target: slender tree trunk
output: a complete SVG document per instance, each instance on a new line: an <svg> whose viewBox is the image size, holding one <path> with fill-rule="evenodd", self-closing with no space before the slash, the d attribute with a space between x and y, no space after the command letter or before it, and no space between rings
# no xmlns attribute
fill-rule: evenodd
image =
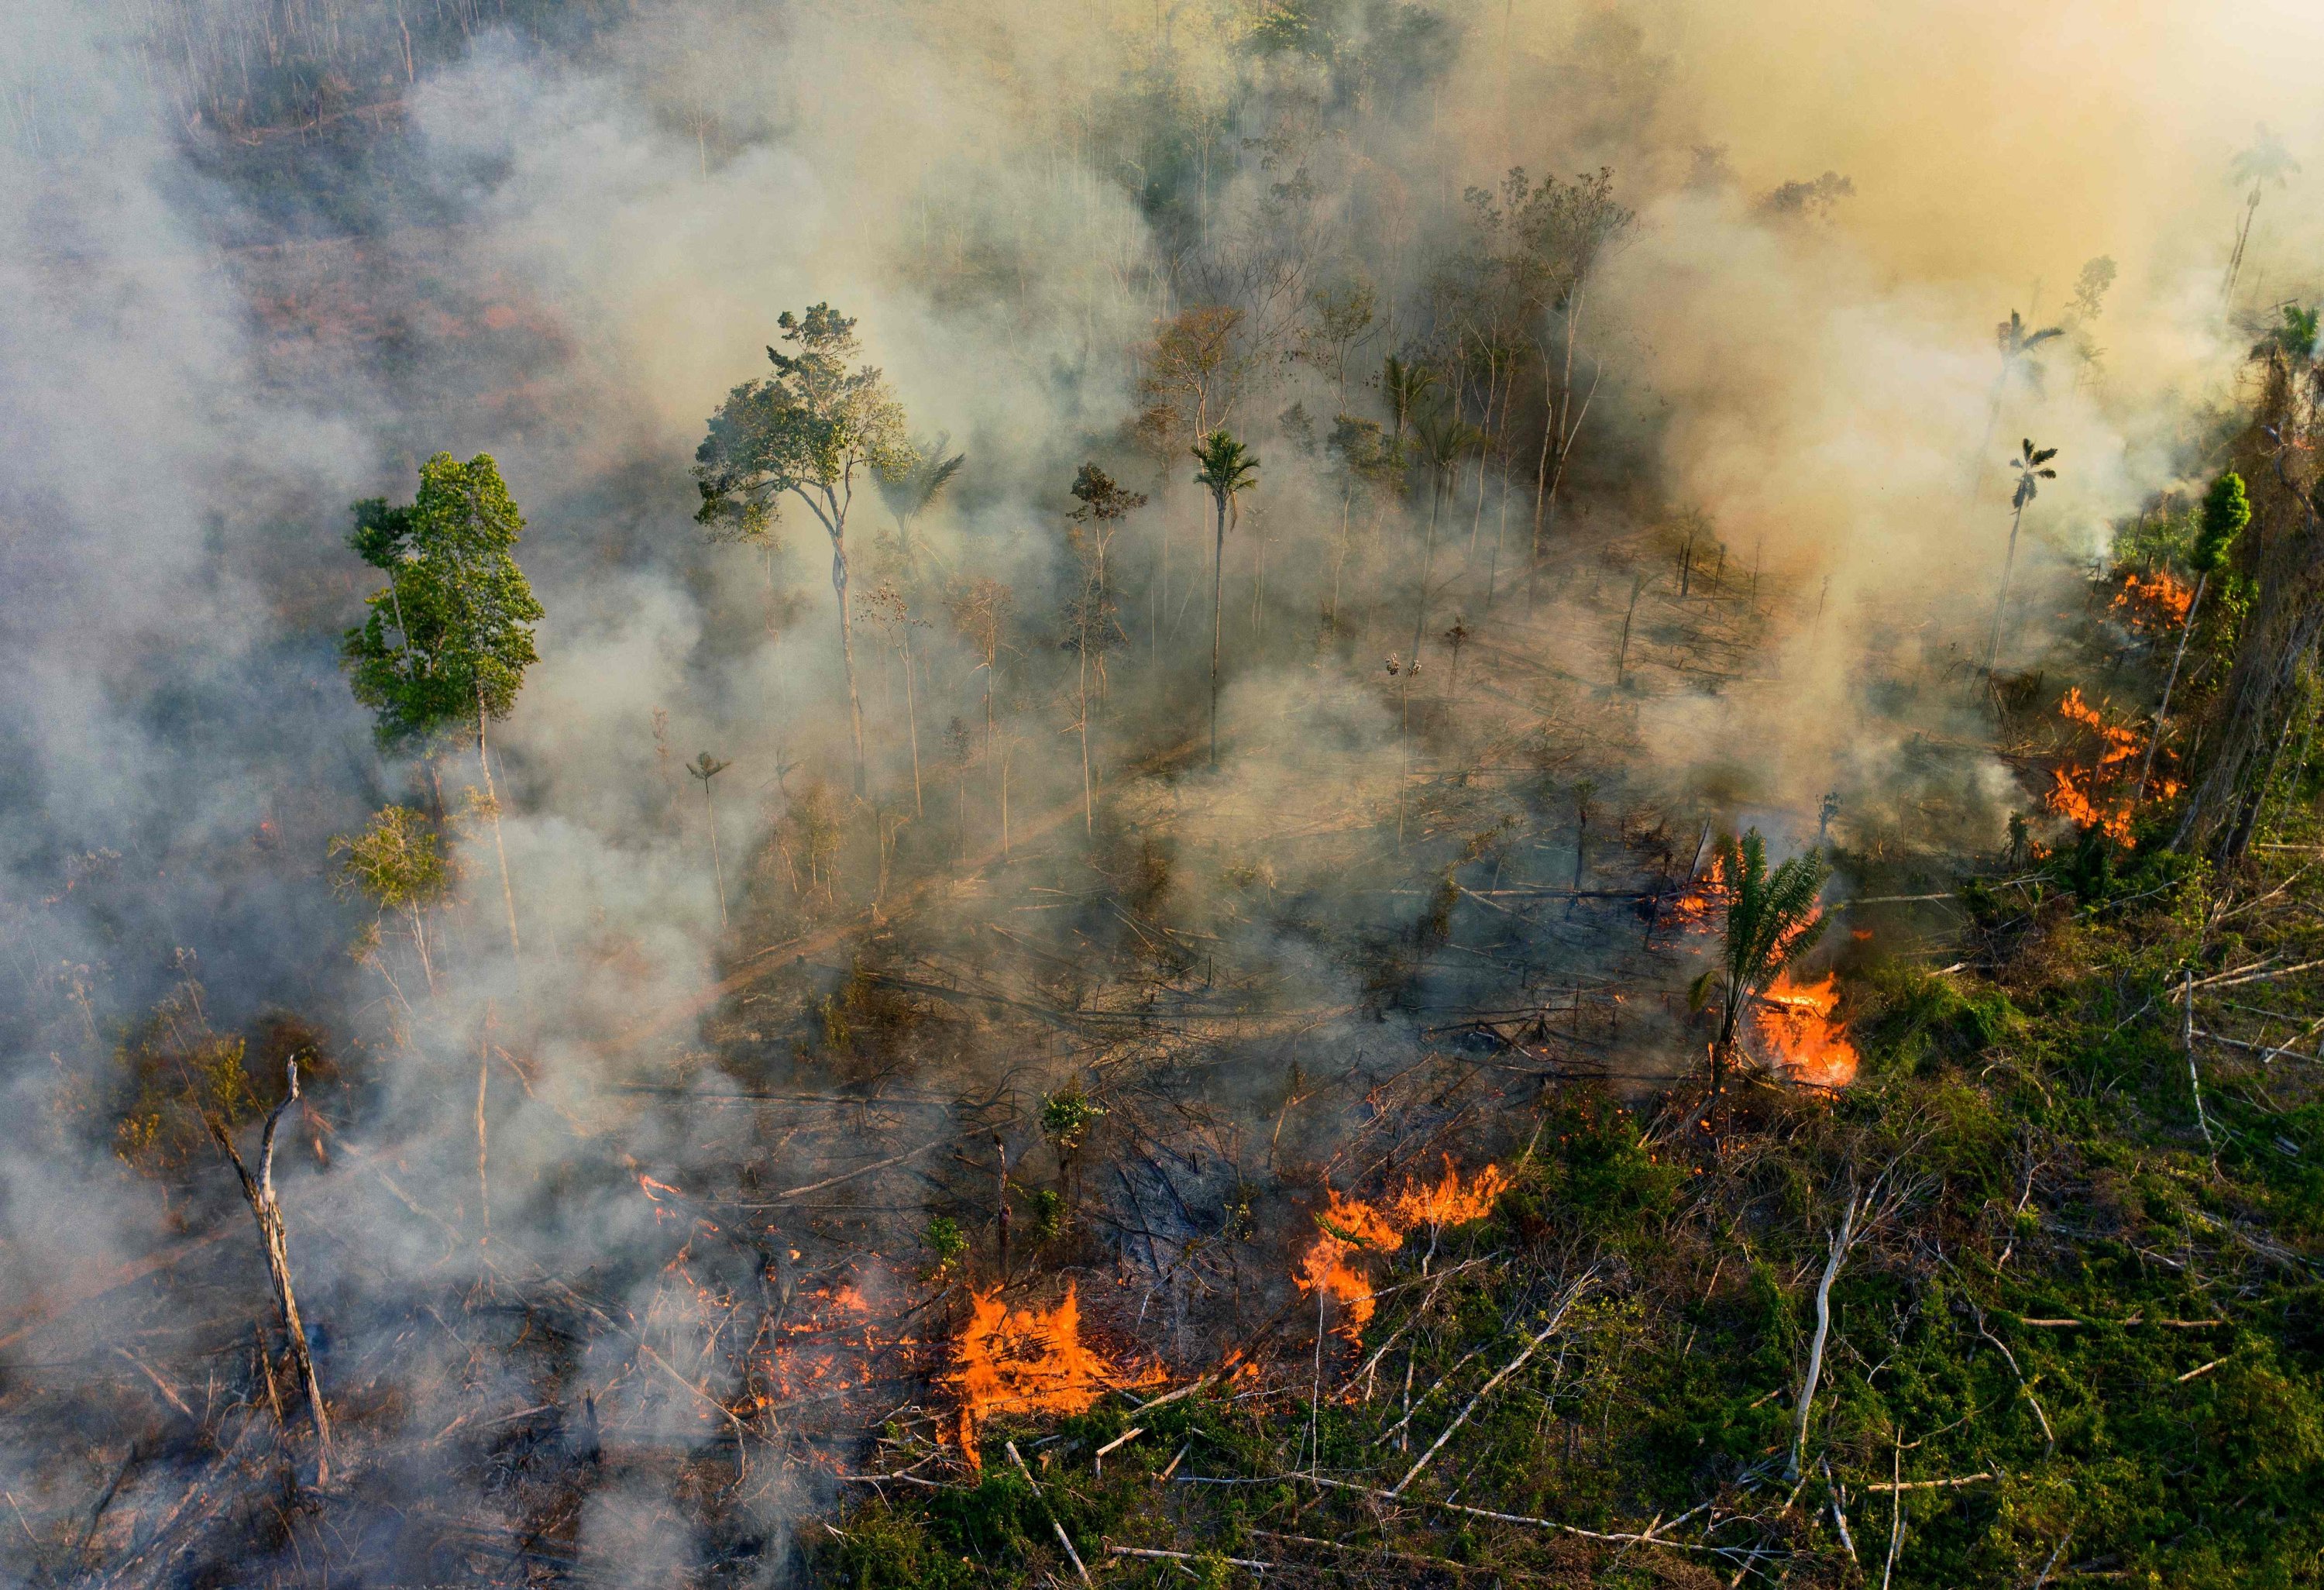
<svg viewBox="0 0 2324 1590"><path fill-rule="evenodd" d="M1411 678L1418 670L1429 603L1429 586L1433 574L1433 558L1440 504L1443 496L1443 471L1432 471L1431 506L1425 545L1424 564L1417 599L1413 644L1400 703L1400 731L1408 731L1408 706Z"/></svg>
<svg viewBox="0 0 2324 1590"><path fill-rule="evenodd" d="M416 950L422 966L423 975L431 1001L436 997L437 990L430 956L426 940L422 912L415 903L407 910Z"/></svg>
<svg viewBox="0 0 2324 1590"><path fill-rule="evenodd" d="M1479 475L1473 508L1471 532L1465 556L1472 563L1481 527L1481 516L1488 469L1488 449L1480 439L1478 455ZM1489 363L1489 377L1481 429L1489 430L1491 424L1498 389L1499 363L1497 358Z"/></svg>
<svg viewBox="0 0 2324 1590"><path fill-rule="evenodd" d="M714 796L709 778L701 780L705 790L706 822L714 861L714 872L721 915L722 933L728 928L727 910L723 883L723 864L721 860L716 828ZM814 866L814 852L810 841L809 853L811 874Z"/></svg>
<svg viewBox="0 0 2324 1590"><path fill-rule="evenodd" d="M865 798L867 788L865 742L853 644L852 615L848 597L849 574L843 522L830 534L833 550L832 580L838 602L844 677L848 699L853 762L853 792L859 800Z"/></svg>
<svg viewBox="0 0 2324 1590"><path fill-rule="evenodd" d="M488 1245L491 1234L489 1188L487 1174L488 1149L487 1123L489 1039L492 1010L488 1004L484 1023L480 1034L478 1078L475 1118L476 1139L476 1170L479 1185L479 1208L482 1229L481 1245Z"/></svg>
<svg viewBox="0 0 2324 1590"><path fill-rule="evenodd" d="M2155 716L2132 802L2134 809L2143 798L2150 778L2160 740L2166 726L2171 700L2194 623L2207 587L2209 574L2208 569L2200 574L2174 652L2173 660Z"/></svg>
<svg viewBox="0 0 2324 1590"><path fill-rule="evenodd" d="M902 650L906 673L908 732L911 750L916 817L924 815L919 743L918 739L916 698L914 680L914 660L909 648L908 620L903 631Z"/></svg>
<svg viewBox="0 0 2324 1590"><path fill-rule="evenodd" d="M2014 508L2011 532L1983 671L1988 681L1992 677L2007 604L2015 550L2022 522L2023 505L2022 502Z"/></svg>
<svg viewBox="0 0 2324 1590"><path fill-rule="evenodd" d="M1213 634L1210 663L1210 766L1214 772L1218 766L1218 738L1217 732L1222 622L1223 538L1226 514L1226 499L1224 494L1217 494L1215 505L1213 621Z"/></svg>
<svg viewBox="0 0 2324 1590"><path fill-rule="evenodd" d="M1089 742L1089 708L1087 636L1084 632L1079 653L1079 735L1084 782L1085 840L1093 841L1093 785Z"/></svg>
<svg viewBox="0 0 2324 1590"><path fill-rule="evenodd" d="M479 760L484 783L487 804L492 815L498 869L503 888L512 958L521 969L521 946L509 870L506 860L499 804L489 761L486 726L489 716L480 693L478 728Z"/></svg>

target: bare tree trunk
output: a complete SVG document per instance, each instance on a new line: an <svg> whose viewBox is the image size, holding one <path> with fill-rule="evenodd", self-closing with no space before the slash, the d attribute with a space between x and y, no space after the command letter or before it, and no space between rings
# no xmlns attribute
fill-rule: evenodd
<svg viewBox="0 0 2324 1590"><path fill-rule="evenodd" d="M487 1171L488 1151L487 1121L489 1040L492 1012L488 1003L483 1028L480 1032L478 1078L475 1118L476 1139L476 1169L479 1185L479 1209L482 1230L480 1246L489 1244L491 1234L489 1188Z"/></svg>
<svg viewBox="0 0 2324 1590"><path fill-rule="evenodd" d="M2008 600L2015 549L2022 522L2023 504L2021 501L2014 510L2011 532L1983 671L1988 680L1993 673Z"/></svg>
<svg viewBox="0 0 2324 1590"><path fill-rule="evenodd" d="M1093 785L1089 742L1089 711L1087 637L1084 633L1079 654L1079 735L1084 786L1085 840L1093 841Z"/></svg>
<svg viewBox="0 0 2324 1590"><path fill-rule="evenodd" d="M205 1114L205 1123L234 1168L258 1226L281 1325L285 1335L292 1368L306 1393L318 1444L317 1484L328 1484L331 1441L328 1419L295 1293L287 1248L287 1231L271 1175L280 1121L300 1096L296 1057L287 1062L288 1091L266 1119L262 1137L259 1169L254 1177L222 1123Z"/></svg>
<svg viewBox="0 0 2324 1590"><path fill-rule="evenodd" d="M901 628L903 658L906 673L908 732L911 750L916 817L923 816L921 764L917 726L916 695L914 682L914 661L909 646L908 618Z"/></svg>
<svg viewBox="0 0 2324 1590"><path fill-rule="evenodd" d="M838 602L844 677L848 699L853 762L853 794L860 800L865 797L867 787L865 741L853 644L853 624L848 596L849 577L843 519L830 532L833 552L832 580Z"/></svg>
<svg viewBox="0 0 2324 1590"><path fill-rule="evenodd" d="M1400 700L1400 732L1408 732L1408 708L1410 684L1413 675L1418 672L1429 603L1429 586L1433 574L1433 559L1440 504L1443 495L1443 470L1432 469L1431 508L1425 543L1424 564L1416 605L1416 620L1411 655L1404 677L1404 686Z"/></svg>
<svg viewBox="0 0 2324 1590"><path fill-rule="evenodd" d="M499 803L489 762L486 726L489 716L480 692L479 701L478 742L480 767L484 777L487 805L492 816L499 874L503 888L512 958L521 969L521 947L509 871L505 856Z"/></svg>
<svg viewBox="0 0 2324 1590"><path fill-rule="evenodd" d="M727 908L723 882L723 864L720 858L715 811L715 800L709 777L702 780L706 796L706 822L714 861L714 871L721 915L722 932L728 928ZM813 866L813 853L810 847L810 865Z"/></svg>
<svg viewBox="0 0 2324 1590"><path fill-rule="evenodd" d="M1213 623L1213 634L1210 662L1210 732L1209 762L1213 772L1218 768L1217 730L1222 619L1223 539L1227 503L1223 494L1217 494L1215 507Z"/></svg>
<svg viewBox="0 0 2324 1590"><path fill-rule="evenodd" d="M437 993L437 986L432 969L432 962L426 940L422 911L417 903L406 908L416 951L421 962L423 975L432 1002Z"/></svg>

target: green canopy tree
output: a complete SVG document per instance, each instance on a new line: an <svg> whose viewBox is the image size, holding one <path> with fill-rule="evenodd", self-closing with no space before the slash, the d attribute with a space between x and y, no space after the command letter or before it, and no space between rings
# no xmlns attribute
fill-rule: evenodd
<svg viewBox="0 0 2324 1590"><path fill-rule="evenodd" d="M853 790L859 799L866 793L864 733L853 654L846 530L855 487L864 476L908 475L918 460L907 435L905 411L880 368L855 363L861 351L854 321L820 302L798 315L784 311L777 322L793 354L767 347L775 375L735 386L709 423L696 454L696 473L702 498L697 522L713 530L756 533L776 515L786 494L806 504L830 539L853 755Z"/></svg>
<svg viewBox="0 0 2324 1590"><path fill-rule="evenodd" d="M431 997L437 990L425 923L426 913L450 895L458 873L422 812L393 804L378 810L363 834L337 836L329 843L329 855L345 857L340 865L339 886L369 900L381 914L394 911L403 915Z"/></svg>
<svg viewBox="0 0 2324 1590"><path fill-rule="evenodd" d="M1732 1051L1742 1015L1777 977L1817 944L1829 920L1818 914L1818 899L1831 868L1816 853L1796 856L1769 871L1761 836L1753 828L1738 840L1723 840L1719 850L1720 866L1730 892L1721 960L1693 982L1690 1002L1699 1010L1716 1001L1719 1025L1711 1050L1711 1083L1714 1097L1722 1085L1724 1063Z"/></svg>
<svg viewBox="0 0 2324 1590"><path fill-rule="evenodd" d="M342 639L342 657L355 700L374 710L377 738L388 749L422 746L473 726L484 787L482 805L493 823L512 955L521 953L487 743L489 722L512 712L527 669L538 660L531 626L544 613L512 553L524 528L521 513L489 454L463 462L441 452L423 464L414 502L396 506L379 497L356 503L350 545L366 562L386 572L390 583L366 598L367 617Z"/></svg>
<svg viewBox="0 0 2324 1590"><path fill-rule="evenodd" d="M1213 635L1210 663L1210 766L1214 769L1218 766L1217 727L1222 629L1223 541L1231 512L1239 519L1239 495L1252 484L1261 461L1226 430L1212 430L1192 451L1200 467L1194 480L1213 494L1215 513L1213 616Z"/></svg>
<svg viewBox="0 0 2324 1590"><path fill-rule="evenodd" d="M2253 515L2244 480L2235 471L2221 474L2208 490L2201 510L2200 530L2188 562L2198 577L2157 712L2133 800L2134 805L2143 798L2151 775L2156 751L2167 723L2170 704L2189 640L2211 575L2224 566L2235 542Z"/></svg>

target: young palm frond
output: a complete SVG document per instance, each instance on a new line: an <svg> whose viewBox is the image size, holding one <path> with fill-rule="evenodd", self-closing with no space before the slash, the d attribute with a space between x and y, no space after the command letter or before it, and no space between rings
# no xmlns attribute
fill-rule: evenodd
<svg viewBox="0 0 2324 1590"><path fill-rule="evenodd" d="M1712 1048L1713 1089L1718 1090L1724 1060L1732 1049L1743 1013L1771 984L1819 941L1828 922L1819 911L1818 899L1830 873L1829 864L1814 853L1794 857L1769 871L1762 837L1755 828L1738 840L1722 841L1718 863L1731 889L1721 961L1697 978L1691 990L1692 1007L1702 1010L1716 997L1720 1016L1717 1037Z"/></svg>
<svg viewBox="0 0 2324 1590"><path fill-rule="evenodd" d="M915 522L938 499L965 464L965 452L946 455L949 433L939 433L932 441L911 443L911 456L906 467L876 474L880 495L895 524L894 537L880 536L881 548L908 577L918 577L927 549L914 532Z"/></svg>
<svg viewBox="0 0 2324 1590"><path fill-rule="evenodd" d="M1388 402L1393 421L1392 445L1400 445L1404 434L1429 391L1437 384L1437 374L1431 367L1389 356L1384 361L1380 386Z"/></svg>

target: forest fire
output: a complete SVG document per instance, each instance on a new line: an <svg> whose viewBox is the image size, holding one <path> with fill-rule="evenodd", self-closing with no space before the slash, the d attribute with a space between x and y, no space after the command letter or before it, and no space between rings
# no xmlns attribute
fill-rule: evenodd
<svg viewBox="0 0 2324 1590"><path fill-rule="evenodd" d="M1338 1301L1341 1316L1338 1331L1351 1339L1358 1337L1377 1309L1370 1278L1350 1262L1358 1253L1397 1251L1409 1232L1424 1225L1434 1229L1482 1218L1508 1183L1507 1176L1489 1163L1465 1183L1447 1155L1443 1178L1434 1185L1412 1180L1382 1206L1348 1197L1328 1188L1326 1210L1316 1217L1320 1234L1301 1256L1295 1280L1302 1292L1326 1294Z"/></svg>
<svg viewBox="0 0 2324 1590"><path fill-rule="evenodd" d="M2132 627L2144 633L2163 633L2176 630L2185 623L2193 599L2193 589L2163 570L2144 576L2135 570L2125 573L2123 589L2113 597L2110 607L2124 614Z"/></svg>
<svg viewBox="0 0 2324 1590"><path fill-rule="evenodd" d="M2060 704L2061 716L2091 732L2099 744L2095 761L2088 765L2061 765L2052 771L2053 786L2043 797L2047 807L2082 827L2102 829L2111 839L2126 846L2133 842L2134 800L2120 789L2139 750L2140 736L2133 727L2107 723L2101 709L2089 705L2077 686L2069 689ZM2157 776L2148 786L2154 797L2167 800L2180 789L2177 781Z"/></svg>
<svg viewBox="0 0 2324 1590"><path fill-rule="evenodd" d="M1083 1342L1078 1291L1071 1283L1055 1306L1009 1307L998 1288L972 1295L972 1314L954 1343L954 1365L945 1376L958 1398L958 1435L964 1457L971 1467L982 1467L976 1431L980 1422L1001 1414L1038 1412L1062 1416L1085 1411L1107 1390L1121 1385L1148 1383L1156 1374L1126 1377L1106 1358Z"/></svg>
<svg viewBox="0 0 2324 1590"><path fill-rule="evenodd" d="M1667 916L1677 922L1683 931L1709 931L1717 915L1724 910L1729 891L1725 876L1723 856L1714 854L1707 869L1691 882L1672 900L1667 909Z"/></svg>
<svg viewBox="0 0 2324 1590"><path fill-rule="evenodd" d="M1809 1086L1837 1088L1854 1081L1860 1058L1844 1033L1843 1024L1832 1017L1839 999L1836 974L1829 974L1813 984L1794 984L1787 974L1780 975L1762 995L1760 1006L1754 1013L1754 1027L1770 1061L1793 1080Z"/></svg>

